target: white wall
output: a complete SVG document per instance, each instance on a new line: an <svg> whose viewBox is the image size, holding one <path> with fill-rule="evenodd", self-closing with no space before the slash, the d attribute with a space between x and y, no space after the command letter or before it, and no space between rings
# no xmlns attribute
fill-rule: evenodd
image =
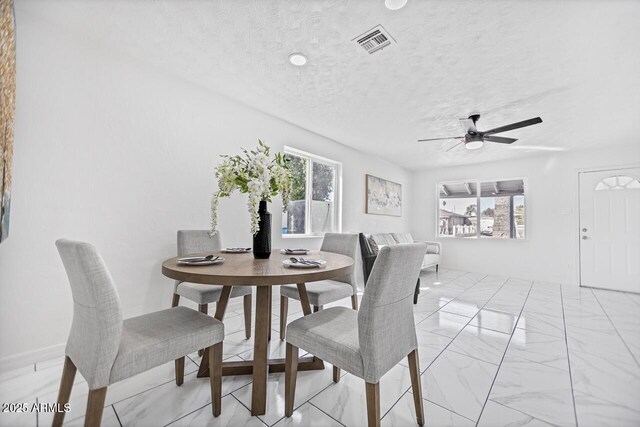
<svg viewBox="0 0 640 427"><path fill-rule="evenodd" d="M32 363L38 359L60 352L70 327L72 308L70 289L54 243L60 237L90 241L100 249L118 286L126 318L169 306L173 282L161 275L161 260L174 256L176 229L208 228L210 196L214 189L213 169L222 154L237 154L241 147L252 147L260 137L276 151L287 145L343 162L343 231L409 231L410 174L388 162L357 151L152 68L34 16L28 2L17 2L17 101L10 238L0 246L0 360L6 369L6 363ZM400 218L364 214L365 173L373 174L405 184L405 215ZM250 245L249 220L244 197L221 200L220 221L224 245ZM283 242L279 235L274 235L273 247L298 246L319 247L320 239ZM270 205L274 230L280 230L280 198Z"/></svg>
<svg viewBox="0 0 640 427"><path fill-rule="evenodd" d="M578 169L640 164L640 144L623 147L613 147L602 150L596 150L559 153L521 159L435 169L415 173L413 179L413 197L412 230L416 237L443 242L443 268L505 275L578 285L578 218L577 173ZM472 239L436 238L437 186L438 182L471 179L494 179L526 177L526 240Z"/></svg>

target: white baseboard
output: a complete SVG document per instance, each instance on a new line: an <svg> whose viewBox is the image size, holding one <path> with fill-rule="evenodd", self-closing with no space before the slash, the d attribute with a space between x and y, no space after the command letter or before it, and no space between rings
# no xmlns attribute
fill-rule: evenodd
<svg viewBox="0 0 640 427"><path fill-rule="evenodd" d="M4 372L56 358L62 358L65 354L66 343L61 343L55 345L21 353L0 359L0 372Z"/></svg>

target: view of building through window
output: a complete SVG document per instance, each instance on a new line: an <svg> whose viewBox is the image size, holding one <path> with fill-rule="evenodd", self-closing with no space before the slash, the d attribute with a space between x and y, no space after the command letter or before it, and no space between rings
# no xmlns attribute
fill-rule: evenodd
<svg viewBox="0 0 640 427"><path fill-rule="evenodd" d="M339 170L340 164L326 159L320 159L310 154L285 148L286 158L288 158L293 178L291 197L287 212L283 213L282 224L282 235L315 235L330 232L339 231L338 216L339 203L337 203L339 186Z"/></svg>
<svg viewBox="0 0 640 427"><path fill-rule="evenodd" d="M512 180L448 182L439 184L439 212L438 235L465 238L502 238L525 239L525 191L523 178Z"/></svg>

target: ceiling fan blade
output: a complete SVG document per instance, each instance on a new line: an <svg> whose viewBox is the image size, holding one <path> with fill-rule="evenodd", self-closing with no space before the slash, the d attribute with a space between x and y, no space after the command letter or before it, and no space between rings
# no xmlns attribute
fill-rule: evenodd
<svg viewBox="0 0 640 427"><path fill-rule="evenodd" d="M516 141L517 141L517 139L504 137L487 135L489 136L484 136L484 140L499 143L506 144L510 144Z"/></svg>
<svg viewBox="0 0 640 427"><path fill-rule="evenodd" d="M540 117L534 118L515 123L503 126L486 131L480 133L483 135L489 135L497 133L500 133L517 129L529 126L543 122Z"/></svg>
<svg viewBox="0 0 640 427"><path fill-rule="evenodd" d="M475 124L472 119L464 118L460 118L459 121L465 133L469 133L473 134L478 133Z"/></svg>
<svg viewBox="0 0 640 427"><path fill-rule="evenodd" d="M443 140L460 139L464 139L464 136L459 136L455 137L450 137L440 138L422 139L420 139L416 142L423 142L434 141Z"/></svg>
<svg viewBox="0 0 640 427"><path fill-rule="evenodd" d="M460 142L456 144L449 148L450 149L445 150L445 152L448 152L457 147L461 144L463 144L463 142Z"/></svg>

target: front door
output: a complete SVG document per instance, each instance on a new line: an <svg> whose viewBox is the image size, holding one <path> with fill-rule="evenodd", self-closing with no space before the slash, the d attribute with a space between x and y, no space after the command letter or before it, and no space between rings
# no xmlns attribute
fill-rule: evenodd
<svg viewBox="0 0 640 427"><path fill-rule="evenodd" d="M640 293L640 167L613 170L586 172L579 173L580 221L580 262L581 286L611 289Z"/></svg>

